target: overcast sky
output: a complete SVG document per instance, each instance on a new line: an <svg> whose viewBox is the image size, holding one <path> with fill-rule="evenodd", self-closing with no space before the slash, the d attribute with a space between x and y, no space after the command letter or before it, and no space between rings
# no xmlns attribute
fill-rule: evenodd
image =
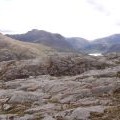
<svg viewBox="0 0 120 120"><path fill-rule="evenodd" d="M90 40L93 39L103 37L112 34L116 33L120 33L120 0L0 0L0 32L5 33L13 34L14 33L23 33L28 31L32 29L36 29L45 30L50 32L59 33L67 37L75 36L80 37L82 37Z"/></svg>

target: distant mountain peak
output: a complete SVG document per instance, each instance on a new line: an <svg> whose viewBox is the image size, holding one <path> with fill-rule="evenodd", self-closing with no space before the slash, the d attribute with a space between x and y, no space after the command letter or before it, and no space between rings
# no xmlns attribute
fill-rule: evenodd
<svg viewBox="0 0 120 120"><path fill-rule="evenodd" d="M63 36L57 33L51 33L43 30L31 29L33 30L26 32L28 33L23 34L13 35L7 35L10 37L18 40L27 42L38 43L43 44L58 50L63 51L74 51L74 50L71 44L67 41L66 42L66 38Z"/></svg>
<svg viewBox="0 0 120 120"><path fill-rule="evenodd" d="M48 33L48 32L44 30L33 29L27 32L28 33L35 33L44 32Z"/></svg>

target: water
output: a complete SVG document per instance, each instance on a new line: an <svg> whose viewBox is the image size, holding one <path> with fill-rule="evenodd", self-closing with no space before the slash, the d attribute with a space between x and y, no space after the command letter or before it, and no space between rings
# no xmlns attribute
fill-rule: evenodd
<svg viewBox="0 0 120 120"><path fill-rule="evenodd" d="M102 53L92 53L88 55L95 56L103 56Z"/></svg>

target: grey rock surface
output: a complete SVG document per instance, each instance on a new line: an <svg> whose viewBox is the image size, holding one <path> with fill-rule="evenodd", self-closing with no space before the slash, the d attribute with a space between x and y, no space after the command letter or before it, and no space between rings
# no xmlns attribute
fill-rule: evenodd
<svg viewBox="0 0 120 120"><path fill-rule="evenodd" d="M41 66L43 65L38 59L23 61L12 61L12 66L11 64L3 75L5 79L0 79L0 119L3 120L11 119L16 120L93 120L97 119L98 120L102 120L102 114L104 119L106 116L106 110L111 107L119 106L120 102L119 103L120 81L120 64L114 62L119 58L111 58L107 56L100 58L97 62L101 64L108 65L101 69L96 62L96 64L93 63L99 58L93 58L89 56L79 57L71 57L69 58L65 56L58 59L52 57L54 65L49 68L49 73L52 68L52 72L56 75L51 76L47 71L45 75L38 74L34 75L33 73L35 69L41 71ZM70 74L74 71L80 70L86 67L80 65L86 64L86 62L93 65L88 69L78 74ZM72 67L69 72L66 69L62 74L61 70L65 64L68 70L71 64L67 62L74 61L74 66L79 66L78 68ZM22 74L16 70L21 70L26 76L26 71L29 70L30 76L26 77L13 77L17 74ZM0 69L3 73L6 65L10 62L0 62ZM112 61L113 65L109 64L105 62L99 62L107 59L109 60L107 62ZM44 67L48 65L47 59L44 63ZM26 68L24 69L18 69L20 68ZM57 66L56 68L53 66ZM54 70L58 70L57 72ZM72 59L71 61L68 60ZM118 116L120 115L115 115Z"/></svg>

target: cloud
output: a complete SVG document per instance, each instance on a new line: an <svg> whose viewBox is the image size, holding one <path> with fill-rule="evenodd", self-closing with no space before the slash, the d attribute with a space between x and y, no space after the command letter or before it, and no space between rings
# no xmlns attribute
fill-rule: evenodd
<svg viewBox="0 0 120 120"><path fill-rule="evenodd" d="M116 26L120 26L120 22L116 22L115 24Z"/></svg>
<svg viewBox="0 0 120 120"><path fill-rule="evenodd" d="M101 0L100 2L96 0L86 0L88 4L92 5L94 8L95 9L98 11L103 13L107 16L109 16L111 14L109 10L107 10L105 6L101 3L100 4Z"/></svg>
<svg viewBox="0 0 120 120"><path fill-rule="evenodd" d="M13 31L12 30L0 29L0 32L4 34L13 33Z"/></svg>
<svg viewBox="0 0 120 120"><path fill-rule="evenodd" d="M119 0L0 0L0 31L5 34L17 34L27 32L28 30L36 28L36 29L45 30L52 32L59 33L67 37L79 36L88 39L94 39L108 35L112 33L119 32L120 30L119 22L120 18L119 12L120 10L119 4L120 2Z"/></svg>

